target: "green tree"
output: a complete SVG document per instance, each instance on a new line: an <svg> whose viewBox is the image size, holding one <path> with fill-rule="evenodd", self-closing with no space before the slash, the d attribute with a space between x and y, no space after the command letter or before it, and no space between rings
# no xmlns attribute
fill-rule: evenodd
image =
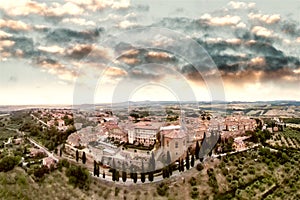
<svg viewBox="0 0 300 200"><path fill-rule="evenodd" d="M199 159L200 148L199 143L200 142L196 141L195 153L196 159Z"/></svg>
<svg viewBox="0 0 300 200"><path fill-rule="evenodd" d="M154 172L152 171L148 173L148 179L151 183L154 179Z"/></svg>
<svg viewBox="0 0 300 200"><path fill-rule="evenodd" d="M85 164L86 162L86 156L85 152L83 152L82 157L82 163Z"/></svg>
<svg viewBox="0 0 300 200"><path fill-rule="evenodd" d="M76 162L78 162L79 158L79 152L80 151L76 150Z"/></svg>
<svg viewBox="0 0 300 200"><path fill-rule="evenodd" d="M96 176L97 174L97 164L95 160L94 161L94 171L93 175Z"/></svg>
<svg viewBox="0 0 300 200"><path fill-rule="evenodd" d="M90 176L88 170L80 166L72 165L66 170L66 175L69 179L69 183L75 187L79 187L81 189L88 189L90 184Z"/></svg>
<svg viewBox="0 0 300 200"><path fill-rule="evenodd" d="M195 158L194 154L192 154L191 161L191 167L194 167L195 162Z"/></svg>
<svg viewBox="0 0 300 200"><path fill-rule="evenodd" d="M7 156L3 158L0 161L0 172L2 171L6 172L11 170L19 163L21 158L18 156L14 157L16 156Z"/></svg>
<svg viewBox="0 0 300 200"><path fill-rule="evenodd" d="M170 165L171 161L171 156L169 151L167 151L167 159L166 164L169 165Z"/></svg>
<svg viewBox="0 0 300 200"><path fill-rule="evenodd" d="M127 172L126 171L124 162L123 161L122 168L122 178L123 182L126 182L127 178Z"/></svg>
<svg viewBox="0 0 300 200"><path fill-rule="evenodd" d="M187 151L186 160L186 169L188 170L190 167L189 154Z"/></svg>
<svg viewBox="0 0 300 200"><path fill-rule="evenodd" d="M181 170L183 173L184 169L184 162L182 158L181 160Z"/></svg>
<svg viewBox="0 0 300 200"><path fill-rule="evenodd" d="M141 182L144 183L145 181L145 177L146 179L145 175L144 164L142 160L141 174Z"/></svg>

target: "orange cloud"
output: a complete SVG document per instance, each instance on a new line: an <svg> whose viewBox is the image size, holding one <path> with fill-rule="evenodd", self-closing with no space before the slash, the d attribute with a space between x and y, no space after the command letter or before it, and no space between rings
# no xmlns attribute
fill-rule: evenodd
<svg viewBox="0 0 300 200"><path fill-rule="evenodd" d="M252 28L251 32L257 35L257 36L270 37L273 35L273 31L261 26L256 26Z"/></svg>
<svg viewBox="0 0 300 200"><path fill-rule="evenodd" d="M215 26L223 26L238 25L241 20L242 19L238 16L234 16L228 15L221 17L213 17L209 14L205 14L201 16L200 19L204 20L209 24Z"/></svg>
<svg viewBox="0 0 300 200"><path fill-rule="evenodd" d="M262 22L264 22L268 24L271 24L279 22L281 18L279 14L270 15L266 15L258 14L251 13L247 15L249 16L248 17L253 20L258 20Z"/></svg>
<svg viewBox="0 0 300 200"><path fill-rule="evenodd" d="M159 59L164 60L169 60L173 58L173 56L165 52L157 52L151 51L149 52L148 52L146 56L149 58Z"/></svg>
<svg viewBox="0 0 300 200"><path fill-rule="evenodd" d="M13 35L4 31L1 31L0 29L0 36L1 40L3 38L8 38L12 36Z"/></svg>
<svg viewBox="0 0 300 200"><path fill-rule="evenodd" d="M49 47L43 46L39 46L38 49L45 52L52 53L56 53L63 54L65 50L64 49L64 48L54 45L55 46L47 46Z"/></svg>
<svg viewBox="0 0 300 200"><path fill-rule="evenodd" d="M10 28L16 30L29 30L30 28L30 26L21 21L10 20L6 20L0 19L0 28L7 27L5 28Z"/></svg>
<svg viewBox="0 0 300 200"><path fill-rule="evenodd" d="M250 62L251 65L260 66L265 66L266 65L266 61L265 60L263 57L254 57L256 58L252 58Z"/></svg>
<svg viewBox="0 0 300 200"><path fill-rule="evenodd" d="M8 40L1 40L0 43L0 51L1 51L6 47L10 47L14 45L16 43L14 41Z"/></svg>

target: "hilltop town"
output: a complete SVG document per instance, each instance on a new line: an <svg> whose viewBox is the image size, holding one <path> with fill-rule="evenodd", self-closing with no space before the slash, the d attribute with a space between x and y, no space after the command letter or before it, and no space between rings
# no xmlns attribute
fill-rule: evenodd
<svg viewBox="0 0 300 200"><path fill-rule="evenodd" d="M252 152L262 152L266 145L278 152L283 148L292 148L297 151L300 147L298 132L298 118L286 114L269 116L261 115L257 116L256 110L260 109L259 103L250 109L243 104L227 105L227 112L216 109L219 105L200 105L197 110L189 103L180 106L171 103L154 106L144 105L134 105L129 109L122 107L112 109L104 105L97 106L93 109L63 108L33 108L1 114L1 129L4 134L1 145L1 154L3 158L12 159L11 163L16 163L9 166L2 163L5 171L13 169L13 165L18 165L37 181L44 180L47 175L70 165L78 168L79 172L87 175L73 176L72 180L81 187L87 187L89 177L95 177L100 184L104 181L118 183L120 178L127 185L149 183L153 182L164 183L164 179L172 180L181 177L190 179L192 171L196 169L200 170L214 166L220 166L219 160L223 160L235 155L246 155ZM274 105L276 110L288 109L295 116L299 115L299 105L288 106L282 105ZM271 106L266 113L270 113L273 108ZM66 172L67 176L72 176L70 172ZM221 179L217 178L217 182L222 183ZM161 190L164 186L156 186ZM68 171L76 168L67 168ZM5 134L12 135L7 138ZM255 161L260 159L255 156ZM84 180L79 179L86 176Z"/></svg>

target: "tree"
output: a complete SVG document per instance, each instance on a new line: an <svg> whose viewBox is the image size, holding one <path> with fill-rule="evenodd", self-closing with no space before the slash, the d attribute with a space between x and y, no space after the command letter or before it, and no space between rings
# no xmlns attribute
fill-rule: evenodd
<svg viewBox="0 0 300 200"><path fill-rule="evenodd" d="M96 174L98 178L100 174L100 168L98 164L96 166Z"/></svg>
<svg viewBox="0 0 300 200"><path fill-rule="evenodd" d="M150 170L149 168L150 171L155 171L156 166L155 165L155 160L154 153L152 152L150 160L149 166Z"/></svg>
<svg viewBox="0 0 300 200"><path fill-rule="evenodd" d="M145 178L144 165L142 160L141 174L141 182L144 183L145 181L145 179L146 177Z"/></svg>
<svg viewBox="0 0 300 200"><path fill-rule="evenodd" d="M166 164L169 165L170 165L171 161L171 156L169 151L167 151L167 159Z"/></svg>
<svg viewBox="0 0 300 200"><path fill-rule="evenodd" d="M71 165L66 171L66 175L69 179L69 183L75 186L76 188L77 186L81 189L88 189L90 184L90 178L89 171L81 166Z"/></svg>
<svg viewBox="0 0 300 200"><path fill-rule="evenodd" d="M179 158L178 163L178 170L180 173L182 168L181 167L181 160Z"/></svg>
<svg viewBox="0 0 300 200"><path fill-rule="evenodd" d="M196 141L196 145L195 152L196 159L199 159L200 147L198 141Z"/></svg>
<svg viewBox="0 0 300 200"><path fill-rule="evenodd" d="M195 159L194 154L192 154L191 161L191 167L194 167Z"/></svg>
<svg viewBox="0 0 300 200"><path fill-rule="evenodd" d="M104 180L105 178L105 171L103 169L103 175L102 176Z"/></svg>
<svg viewBox="0 0 300 200"><path fill-rule="evenodd" d="M116 175L115 162L113 158L112 163L112 165L110 170L108 171L112 173L112 181L116 181Z"/></svg>
<svg viewBox="0 0 300 200"><path fill-rule="evenodd" d="M93 175L96 176L96 172L97 174L96 169L97 165L96 167L96 161L94 159L94 170Z"/></svg>
<svg viewBox="0 0 300 200"><path fill-rule="evenodd" d="M78 162L79 158L79 153L77 149L76 151L76 162Z"/></svg>
<svg viewBox="0 0 300 200"><path fill-rule="evenodd" d="M7 156L3 158L0 161L0 172L2 171L6 172L11 170L19 163L21 158L19 156L13 157L15 156Z"/></svg>
<svg viewBox="0 0 300 200"><path fill-rule="evenodd" d="M150 171L148 175L148 179L151 183L154 179L154 174L151 170L151 173Z"/></svg>
<svg viewBox="0 0 300 200"><path fill-rule="evenodd" d="M59 155L61 158L62 154L62 148L60 148Z"/></svg>
<svg viewBox="0 0 300 200"><path fill-rule="evenodd" d="M116 168L115 170L115 174L114 172L115 178L114 177L115 181L119 181L119 172Z"/></svg>
<svg viewBox="0 0 300 200"><path fill-rule="evenodd" d="M123 161L122 168L122 178L123 182L126 182L127 176L127 175L124 162Z"/></svg>
<svg viewBox="0 0 300 200"><path fill-rule="evenodd" d="M184 169L184 162L182 158L181 160L181 170L183 173Z"/></svg>
<svg viewBox="0 0 300 200"><path fill-rule="evenodd" d="M82 163L85 164L86 162L86 156L85 152L83 152L82 157Z"/></svg>
<svg viewBox="0 0 300 200"><path fill-rule="evenodd" d="M168 178L169 176L169 167L167 166L163 168L162 173L163 178Z"/></svg>
<svg viewBox="0 0 300 200"><path fill-rule="evenodd" d="M186 160L186 169L188 170L190 167L189 154L187 151Z"/></svg>

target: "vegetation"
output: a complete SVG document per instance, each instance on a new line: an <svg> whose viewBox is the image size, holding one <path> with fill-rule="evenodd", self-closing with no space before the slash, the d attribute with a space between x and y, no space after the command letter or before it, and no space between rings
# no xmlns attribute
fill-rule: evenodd
<svg viewBox="0 0 300 200"><path fill-rule="evenodd" d="M66 175L69 179L69 181L68 182L75 187L79 187L80 189L84 189L88 190L89 189L90 181L90 176L88 170L80 166L75 165L71 164L69 168L66 169Z"/></svg>
<svg viewBox="0 0 300 200"><path fill-rule="evenodd" d="M17 165L18 165L21 159L19 156L6 156L0 160L0 172L6 172L11 170Z"/></svg>

